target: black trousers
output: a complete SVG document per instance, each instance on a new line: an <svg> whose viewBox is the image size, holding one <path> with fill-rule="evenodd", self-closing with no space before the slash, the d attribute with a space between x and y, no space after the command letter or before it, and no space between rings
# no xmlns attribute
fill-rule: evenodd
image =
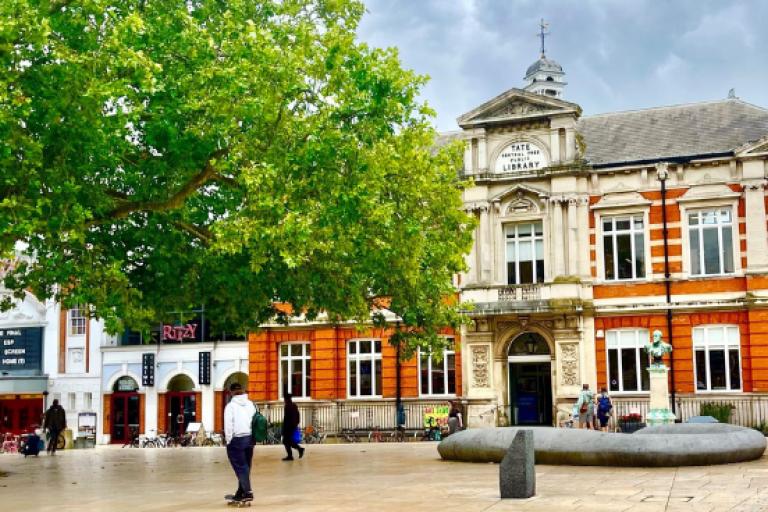
<svg viewBox="0 0 768 512"><path fill-rule="evenodd" d="M238 490L239 494L252 492L250 477L250 473L252 465L253 449L253 443L250 436L243 436L241 437L234 437L227 445L226 449L228 458L238 480Z"/></svg>
<svg viewBox="0 0 768 512"><path fill-rule="evenodd" d="M293 432L289 433L283 433L282 438L283 443L289 458L292 458L292 448L298 451L300 450L300 446L293 439Z"/></svg>
<svg viewBox="0 0 768 512"><path fill-rule="evenodd" d="M47 448L47 452L54 453L56 452L60 430L56 430L51 428L49 431L50 439Z"/></svg>

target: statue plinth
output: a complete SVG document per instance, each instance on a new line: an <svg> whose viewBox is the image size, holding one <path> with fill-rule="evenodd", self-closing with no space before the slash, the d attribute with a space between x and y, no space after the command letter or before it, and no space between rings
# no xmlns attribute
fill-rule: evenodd
<svg viewBox="0 0 768 512"><path fill-rule="evenodd" d="M668 382L667 376L669 369L664 365L652 364L648 369L650 377L650 401L649 410L646 416L646 422L648 426L674 423L676 418L674 414L670 409Z"/></svg>

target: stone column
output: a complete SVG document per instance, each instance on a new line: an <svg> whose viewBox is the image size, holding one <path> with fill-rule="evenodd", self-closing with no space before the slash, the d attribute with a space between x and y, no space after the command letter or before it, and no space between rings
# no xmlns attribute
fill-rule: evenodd
<svg viewBox="0 0 768 512"><path fill-rule="evenodd" d="M568 275L573 276L578 275L578 262L580 253L577 234L578 234L577 215L577 199L574 197L569 197L567 207L567 216L568 226L567 235L568 243L567 247L568 267Z"/></svg>
<svg viewBox="0 0 768 512"><path fill-rule="evenodd" d="M565 262L564 258L565 254L564 239L562 202L562 197L553 197L552 202L554 207L552 213L553 217L551 239L553 259L553 269L554 267L553 277L556 277L565 275Z"/></svg>
<svg viewBox="0 0 768 512"><path fill-rule="evenodd" d="M589 230L589 196L580 196L578 203L578 229L579 251L579 274L582 279L591 279L591 254Z"/></svg>
<svg viewBox="0 0 768 512"><path fill-rule="evenodd" d="M487 146L487 140L484 134L478 140L478 172L480 173L488 171Z"/></svg>
<svg viewBox="0 0 768 512"><path fill-rule="evenodd" d="M480 264L479 281L483 283L491 283L491 262L492 258L490 238L491 234L489 214L489 207L486 205L480 208L480 223L479 227L480 239L479 249L480 253Z"/></svg>
<svg viewBox="0 0 768 512"><path fill-rule="evenodd" d="M560 137L558 129L554 129L550 131L550 152L551 156L552 164L557 164L560 160Z"/></svg>
<svg viewBox="0 0 768 512"><path fill-rule="evenodd" d="M765 196L764 192L765 180L751 180L744 184L746 231L747 244L746 245L747 265L746 272L751 273L762 273L768 271L768 234L765 222L752 222L753 219L766 219Z"/></svg>

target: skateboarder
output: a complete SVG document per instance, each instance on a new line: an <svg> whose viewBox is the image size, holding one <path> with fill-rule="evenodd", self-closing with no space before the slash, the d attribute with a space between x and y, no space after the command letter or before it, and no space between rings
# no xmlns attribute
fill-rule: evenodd
<svg viewBox="0 0 768 512"><path fill-rule="evenodd" d="M60 433L67 427L66 422L66 415L64 410L59 404L58 399L54 399L52 404L45 414L44 425L44 429L47 429L49 434L49 442L46 451L51 455L55 455L56 450Z"/></svg>
<svg viewBox="0 0 768 512"><path fill-rule="evenodd" d="M227 455L238 480L238 487L235 494L226 496L230 503L247 504L254 500L250 480L250 475L253 453L253 442L251 436L251 423L256 409L239 383L234 383L230 386L231 400L224 410L224 426Z"/></svg>

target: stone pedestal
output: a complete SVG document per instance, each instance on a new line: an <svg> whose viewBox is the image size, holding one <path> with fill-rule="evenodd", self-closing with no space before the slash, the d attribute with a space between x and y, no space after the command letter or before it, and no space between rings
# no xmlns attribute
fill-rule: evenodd
<svg viewBox="0 0 768 512"><path fill-rule="evenodd" d="M648 369L650 377L650 400L649 411L646 417L646 422L648 426L674 423L675 416L670 409L668 382L668 368L664 365L651 365Z"/></svg>

